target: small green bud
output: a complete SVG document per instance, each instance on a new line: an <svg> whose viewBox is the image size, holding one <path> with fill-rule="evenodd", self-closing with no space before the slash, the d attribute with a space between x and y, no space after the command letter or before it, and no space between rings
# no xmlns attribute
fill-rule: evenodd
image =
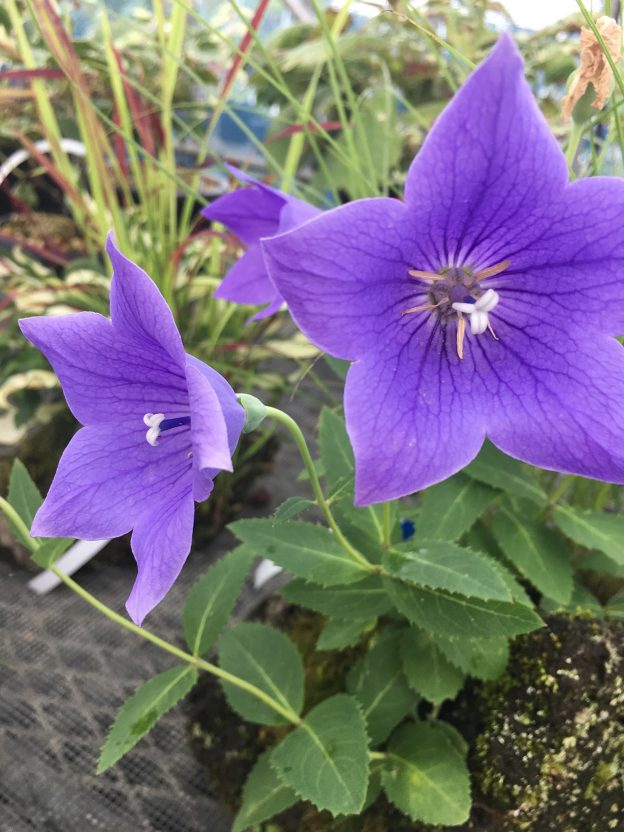
<svg viewBox="0 0 624 832"><path fill-rule="evenodd" d="M246 418L245 424L243 428L243 433L249 433L258 427L267 416L267 408L259 399L254 396L246 394L238 394L237 398L245 410Z"/></svg>

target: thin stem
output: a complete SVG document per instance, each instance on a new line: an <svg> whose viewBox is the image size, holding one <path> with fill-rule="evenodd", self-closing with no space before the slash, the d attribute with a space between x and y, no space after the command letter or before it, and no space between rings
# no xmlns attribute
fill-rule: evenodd
<svg viewBox="0 0 624 832"><path fill-rule="evenodd" d="M323 493L313 460L302 432L297 423L287 414L279 409L267 406L267 415L283 425L289 430L299 451L308 473L316 501L334 535L347 554L364 569L371 572L380 571L372 564L356 549L350 543L345 537L336 522L326 499Z"/></svg>
<svg viewBox="0 0 624 832"><path fill-rule="evenodd" d="M566 159L569 171L571 175L576 176L574 166L576 159L580 142L584 129L582 125L578 125L574 120L572 124L566 152Z"/></svg>
<svg viewBox="0 0 624 832"><path fill-rule="evenodd" d="M20 542L33 552L37 550L38 546L37 542L31 538L29 529L16 511L6 499L0 497L0 509L17 530L22 538Z"/></svg>
<svg viewBox="0 0 624 832"><path fill-rule="evenodd" d="M122 627L149 641L170 654L183 661L215 676L249 693L266 704L290 722L297 725L301 723L299 716L291 709L282 705L263 691L250 683L197 656L192 655L178 648L145 629L136 625L111 609L101 602L54 565L49 568L67 587L101 613Z"/></svg>
<svg viewBox="0 0 624 832"><path fill-rule="evenodd" d="M391 504L387 502L383 504L383 538L382 543L385 548L389 548L391 544L392 525L391 508Z"/></svg>

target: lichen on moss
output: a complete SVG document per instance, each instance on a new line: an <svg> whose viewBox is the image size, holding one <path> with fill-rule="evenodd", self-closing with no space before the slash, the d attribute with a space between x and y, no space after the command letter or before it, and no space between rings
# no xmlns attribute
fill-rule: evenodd
<svg viewBox="0 0 624 832"><path fill-rule="evenodd" d="M471 687L454 717L472 741L470 764L474 780L475 802L490 813L491 826L482 826L473 821L468 828L500 832L527 830L534 832L606 832L624 829L624 710L624 625L580 617L551 616L548 627L515 641L507 672L497 681Z"/></svg>

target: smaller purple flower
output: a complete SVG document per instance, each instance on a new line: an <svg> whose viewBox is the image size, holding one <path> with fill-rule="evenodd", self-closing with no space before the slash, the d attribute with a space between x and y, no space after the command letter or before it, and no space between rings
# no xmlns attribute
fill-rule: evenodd
<svg viewBox="0 0 624 832"><path fill-rule="evenodd" d="M110 296L111 320L91 311L55 317L36 317L20 320L21 332L48 358L62 385L69 408L83 427L75 434L62 456L48 495L34 518L31 534L43 537L72 537L89 540L118 537L132 530L131 544L139 573L125 607L136 624L165 596L177 577L190 551L194 516L194 502L207 499L219 470L232 470L231 456L244 425L244 412L229 384L219 373L185 352L171 311L149 276L119 252L109 235L106 248L113 266Z"/></svg>
<svg viewBox="0 0 624 832"><path fill-rule="evenodd" d="M228 169L238 178L252 186L223 195L202 210L202 215L208 220L221 223L238 236L247 249L245 253L230 270L214 293L214 297L245 305L269 304L250 319L257 321L277 312L285 302L275 287L266 269L260 245L260 238L268 237L296 228L321 213L319 209L303 201L272 188L259 181L248 176L236 168L228 165Z"/></svg>

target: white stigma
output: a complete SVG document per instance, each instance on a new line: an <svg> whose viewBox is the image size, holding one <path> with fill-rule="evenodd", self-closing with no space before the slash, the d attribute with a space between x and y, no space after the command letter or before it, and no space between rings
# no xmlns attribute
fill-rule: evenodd
<svg viewBox="0 0 624 832"><path fill-rule="evenodd" d="M469 318L471 334L476 335L484 333L489 325L489 314L497 305L500 298L497 292L492 289L488 289L475 303L459 302L452 303L452 308L459 313L465 313Z"/></svg>
<svg viewBox="0 0 624 832"><path fill-rule="evenodd" d="M148 413L144 415L143 420L149 429L146 433L146 441L152 446L156 446L158 438L160 434L160 424L165 419L165 415L161 413L155 414Z"/></svg>

